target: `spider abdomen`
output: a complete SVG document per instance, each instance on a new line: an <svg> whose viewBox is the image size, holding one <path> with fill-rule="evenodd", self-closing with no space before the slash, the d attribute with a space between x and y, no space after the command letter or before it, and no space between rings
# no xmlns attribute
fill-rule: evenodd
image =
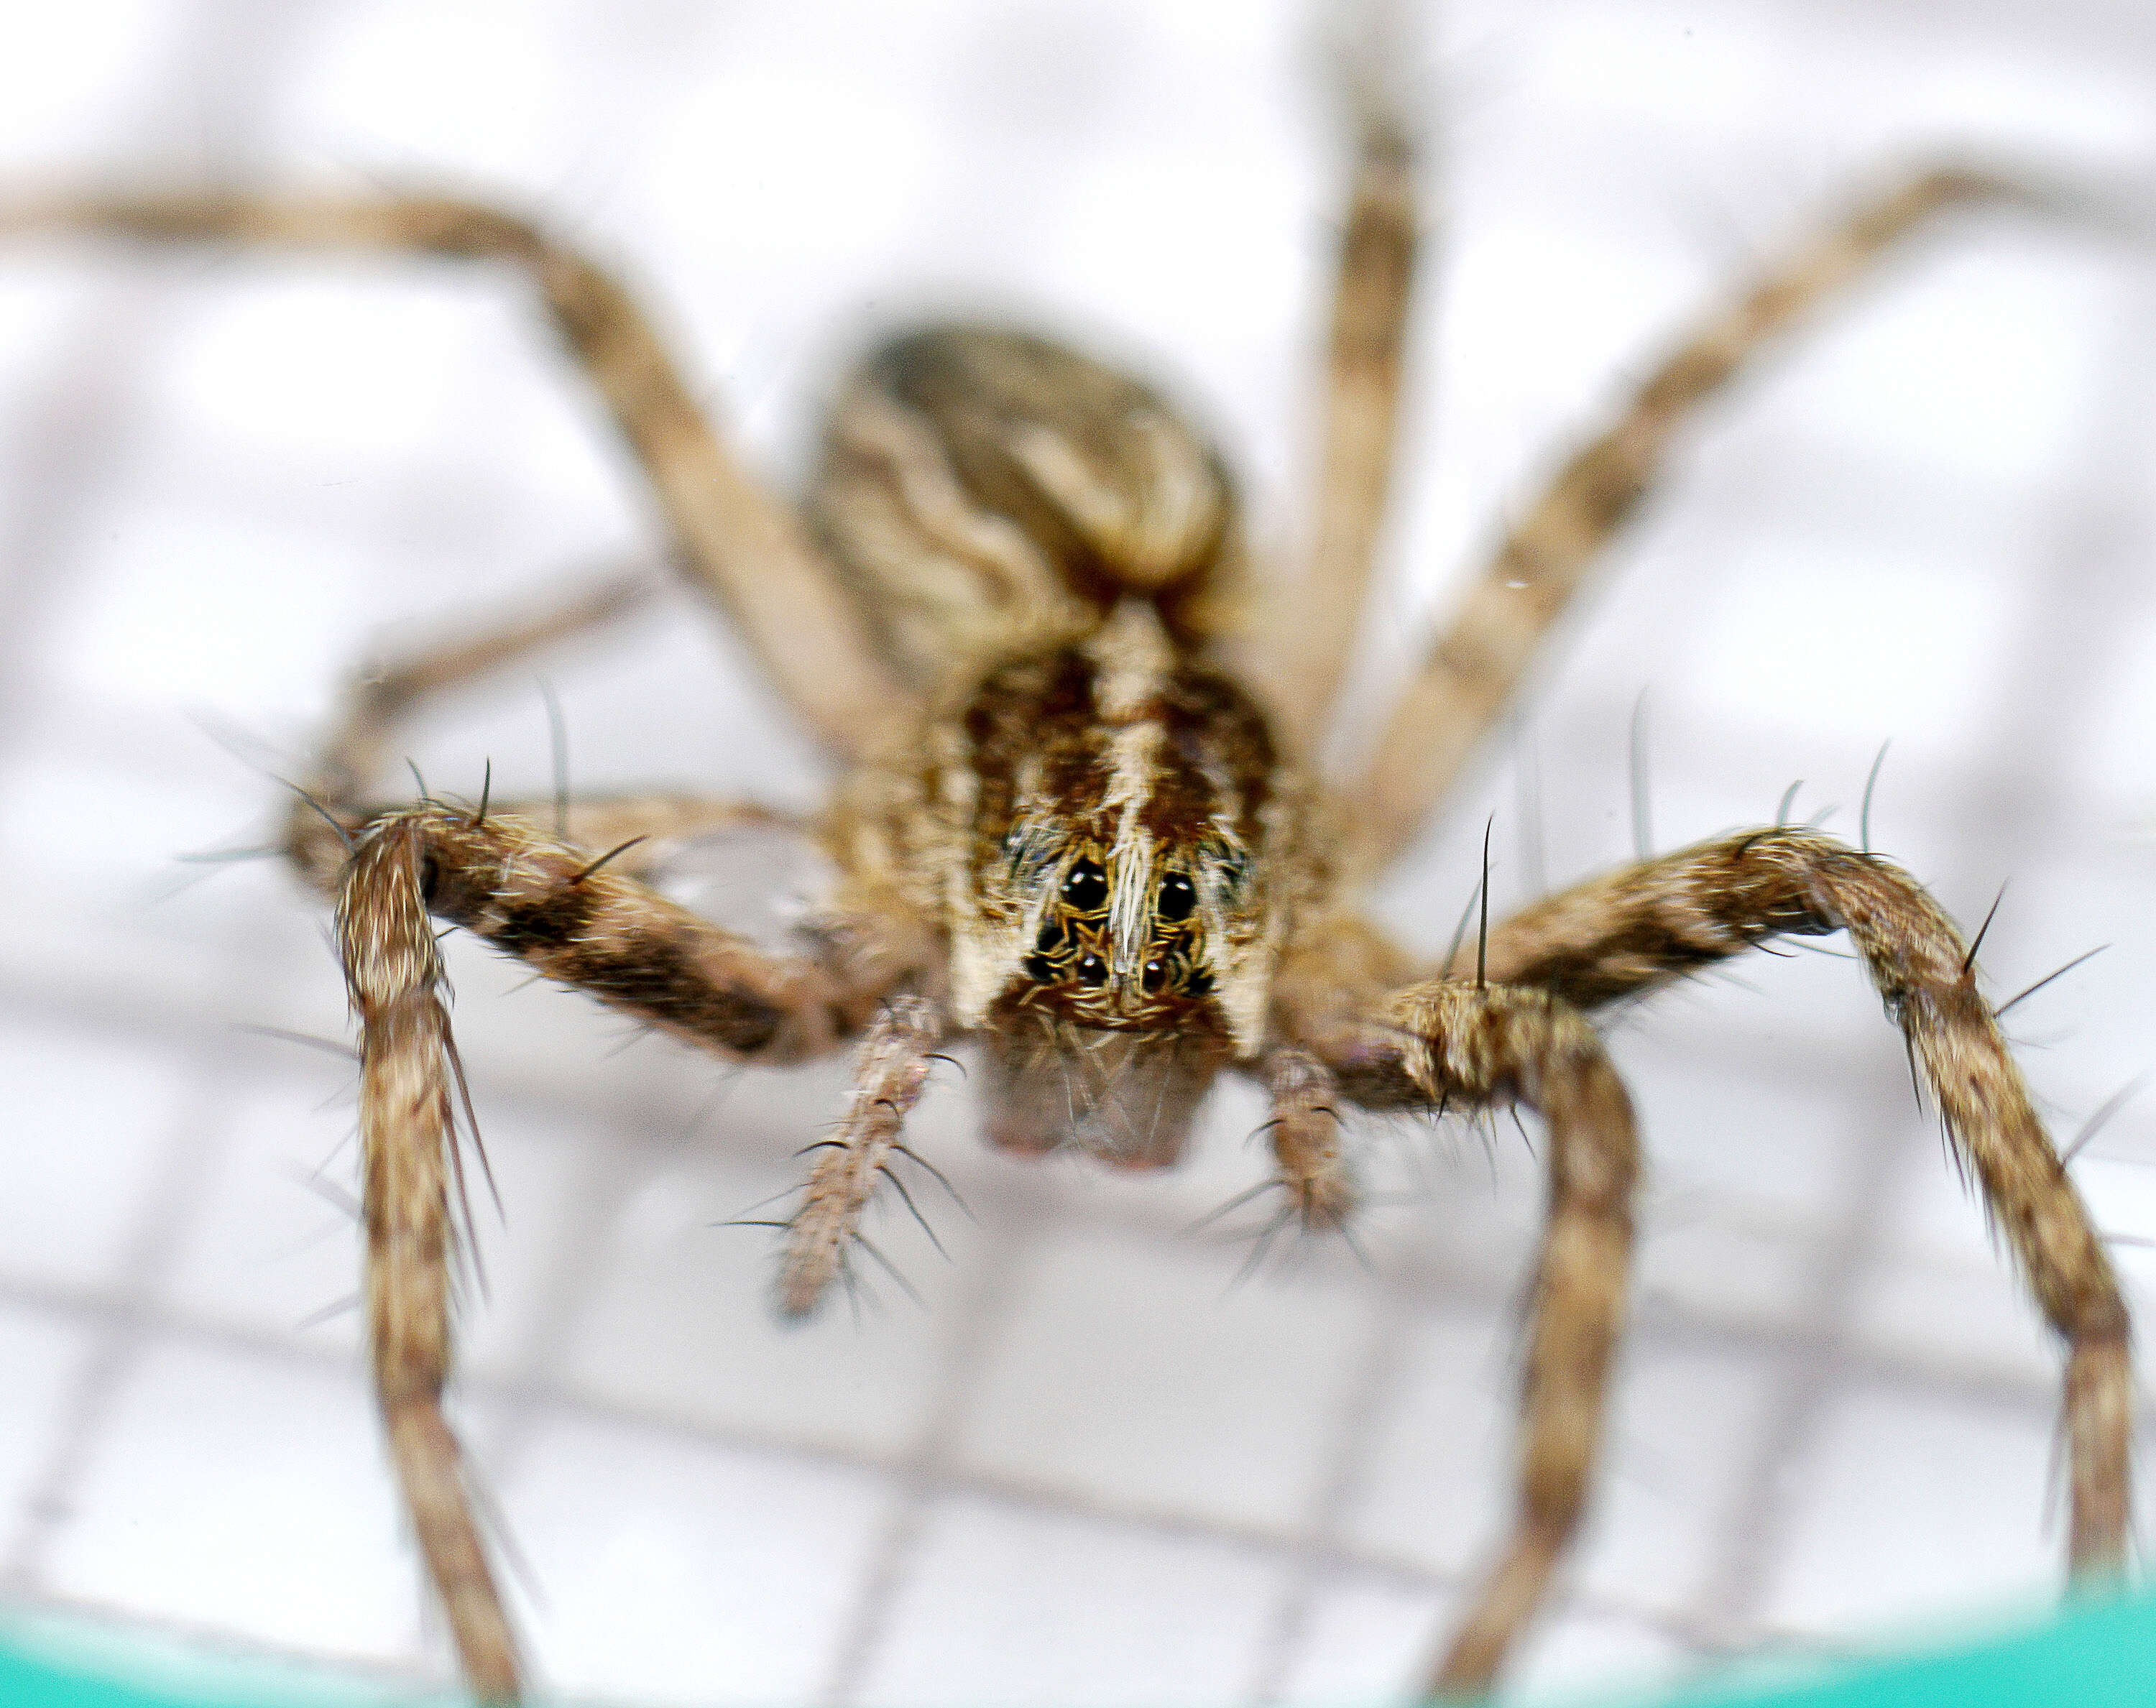
<svg viewBox="0 0 2156 1708"><path fill-rule="evenodd" d="M1071 643L1101 625L1120 599L1133 594L1152 601L1178 640L1198 644L1214 631L1242 557L1236 495L1226 465L1211 444L1151 387L1051 341L1004 329L957 326L925 328L891 340L859 364L833 410L808 512L895 663L919 685L933 686L975 674L986 662Z"/></svg>

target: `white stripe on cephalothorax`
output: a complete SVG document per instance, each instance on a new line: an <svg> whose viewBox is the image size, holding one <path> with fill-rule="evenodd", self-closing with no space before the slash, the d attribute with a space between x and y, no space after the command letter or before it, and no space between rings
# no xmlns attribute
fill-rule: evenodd
<svg viewBox="0 0 2156 1708"><path fill-rule="evenodd" d="M1152 878L1155 850L1152 837L1138 823L1138 803L1125 808L1110 855L1110 869L1113 875L1109 917L1112 959L1111 971L1117 982L1135 989L1141 975L1145 951L1151 937Z"/></svg>
<svg viewBox="0 0 2156 1708"><path fill-rule="evenodd" d="M1127 598L1086 647L1096 668L1092 695L1097 714L1113 731L1102 757L1109 776L1101 804L1117 815L1114 839L1108 855L1111 891L1109 922L1113 977L1127 988L1136 989L1151 933L1154 844L1141 821L1157 786L1165 732L1157 714L1175 655L1154 608L1147 602Z"/></svg>
<svg viewBox="0 0 2156 1708"><path fill-rule="evenodd" d="M1084 652L1096 667L1093 695L1096 711L1102 722L1118 726L1137 719L1158 701L1174 663L1174 650L1151 602L1127 598L1119 603L1105 623L1084 644Z"/></svg>

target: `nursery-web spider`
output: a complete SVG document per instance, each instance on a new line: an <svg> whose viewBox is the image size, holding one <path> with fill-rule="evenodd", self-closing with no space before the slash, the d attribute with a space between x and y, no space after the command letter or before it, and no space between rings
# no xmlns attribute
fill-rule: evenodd
<svg viewBox="0 0 2156 1708"><path fill-rule="evenodd" d="M1304 1228L1337 1228L1356 1206L1339 1108L1438 1111L1526 1104L1546 1122L1549 1201L1522 1362L1517 1513L1493 1566L1428 1676L1434 1695L1483 1690L1543 1598L1586 1501L1625 1303L1639 1160L1630 1104L1590 1023L1594 1013L1783 935L1848 932L2066 1356L2064 1411L2075 1574L2119 1570L2128 1519L2128 1321L2111 1267L1976 984L1974 951L1921 886L1881 857L1784 825L1731 834L1582 883L1470 935L1445 965L1418 965L1359 916L1358 897L1445 797L1594 560L1653 481L1673 434L1751 356L1943 208L2037 199L2006 180L1950 168L1912 176L1795 247L1691 331L1529 505L1394 710L1360 775L1320 782L1308 771L1346 667L1386 501L1418 224L1414 130L1370 85L1362 99L1326 364L1327 420L1308 561L1245 632L1250 575L1232 478L1213 449L1147 386L1038 336L989 326L936 326L886 341L858 366L832 408L821 466L798 515L736 462L640 307L607 272L519 217L452 197L357 200L187 193L51 197L6 211L7 230L459 259L520 269L634 451L670 523L682 574L732 623L806 722L849 768L832 805L808 825L842 875L791 954L772 954L667 900L649 881L682 844L761 811L702 798L383 803L377 794L403 716L428 697L608 619L637 596L614 584L515 627L362 676L288 818L286 853L336 907L338 941L362 1038L367 1306L374 1376L396 1470L472 1690L490 1703L517 1700L525 1673L443 1414L460 1196L457 1071L433 921L459 924L552 978L728 1060L779 1064L854 1049L853 1096L788 1221L775 1295L782 1314L810 1312L847 1272L932 1059L962 1039L976 1051L992 1143L1024 1153L1074 1146L1126 1167L1172 1166L1213 1080L1229 1069L1267 1086L1276 1179Z"/></svg>

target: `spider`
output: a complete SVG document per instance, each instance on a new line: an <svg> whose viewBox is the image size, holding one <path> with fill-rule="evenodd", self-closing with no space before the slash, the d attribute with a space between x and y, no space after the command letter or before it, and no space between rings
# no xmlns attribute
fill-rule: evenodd
<svg viewBox="0 0 2156 1708"><path fill-rule="evenodd" d="M1365 111L1330 368L1332 410L1319 541L1285 634L1230 632L1240 555L1232 486L1216 455L1156 392L1062 346L1001 328L936 327L881 347L848 383L804 534L705 432L637 312L604 278L517 220L455 202L329 205L177 198L47 208L47 223L155 238L426 251L527 266L654 476L694 580L729 612L811 725L852 764L837 804L818 824L845 878L793 957L761 956L641 884L692 834L754 820L751 809L695 801L444 801L385 806L376 793L400 715L424 695L604 619L634 596L613 586L505 633L429 653L363 679L287 828L292 859L338 901L341 938L364 1030L373 1341L398 1464L475 1690L513 1695L516 1664L435 1401L447 1367L447 1244L454 1203L449 1049L427 915L453 921L660 1028L748 1060L778 1061L850 1044L860 1060L853 1106L814 1162L778 1280L782 1309L808 1310L855 1260L861 1208L903 1146L902 1116L952 1037L978 1045L996 1144L1015 1151L1070 1144L1129 1167L1173 1162L1199 1095L1219 1072L1250 1074L1270 1090L1279 1187L1305 1226L1332 1228L1353 1206L1337 1107L1444 1109L1524 1100L1550 1120L1553 1218L1528 1357L1523 1521L1432 1687L1479 1688L1535 1603L1584 1497L1622 1285L1633 1148L1623 1095L1579 1016L1779 934L1852 929L2075 1357L2070 1377L2076 1564L2107 1569L2123 1531L2123 1316L2105 1264L1972 983L1974 954L1924 896L1884 861L1802 831L1749 832L1583 886L1472 936L1444 965L1417 967L1354 918L1352 900L1444 792L1593 555L1638 495L1674 423L1749 346L1832 284L1837 240L1868 253L1941 204L2006 192L1974 176L1934 175L1887 193L1783 267L1740 337L1711 327L1643 390L1641 408L1566 469L1404 705L1367 776L1322 793L1306 765L1342 667L1382 501L1414 215L1410 140L1384 111Z"/></svg>

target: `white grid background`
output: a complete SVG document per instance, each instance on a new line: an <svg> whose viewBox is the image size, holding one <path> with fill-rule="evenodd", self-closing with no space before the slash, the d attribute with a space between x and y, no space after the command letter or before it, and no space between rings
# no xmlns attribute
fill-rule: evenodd
<svg viewBox="0 0 2156 1708"><path fill-rule="evenodd" d="M458 950L460 1035L508 1218L485 1239L492 1301L466 1318L459 1414L536 1592L525 1611L543 1675L562 1693L644 1701L1194 1703L1378 1696L1399 1689L1481 1562L1503 1511L1514 1306L1540 1195L1518 1136L1373 1127L1368 1268L1329 1243L1279 1254L1238 1286L1247 1245L1187 1226L1256 1177L1252 1094L1224 1093L1192 1167L1150 1181L985 1154L962 1084L939 1084L914 1127L975 1218L927 1204L953 1261L895 1220L886 1244L922 1295L782 1335L764 1314L765 1236L713 1226L789 1185L844 1069L732 1075ZM0 259L0 1071L8 1105L0 1223L0 1592L435 1680L447 1668L388 1488L349 1314L304 1326L354 1285L352 1229L308 1180L351 1177L349 1064L239 1026L342 1035L343 999L316 905L267 863L195 872L176 853L258 839L278 792L202 727L295 765L362 642L654 546L638 488L510 285L456 271L38 251ZM474 183L536 207L643 280L759 456L798 468L819 390L865 328L966 295L1164 356L1235 450L1269 541L1292 536L1332 176L1301 9L1278 4L732 4L85 0L13 16L0 76L0 163L18 174ZM1981 220L1928 243L1712 416L1489 772L1386 895L1388 921L1424 946L1450 934L1495 810L1501 905L1627 854L1627 724L1650 691L1654 828L1663 846L1765 817L1791 781L1847 835L1872 751L1892 736L1873 834L1972 924L2011 878L1984 959L2001 996L2101 941L2116 946L2014 1014L2038 1093L2065 1134L2148 1062L2156 732L2156 272L2127 247ZM1520 1675L1531 1693L1669 1675L1729 1653L1833 1653L2048 1593L2061 1546L2046 1494L2057 1361L1910 1097L1899 1045L1852 967L1802 956L1671 993L1614 1028L1654 1154L1636 1315L1594 1527ZM1462 4L1439 20L1448 153L1392 579L1372 625L1372 698L1536 469L1716 283L1845 185L1947 141L2133 180L2156 165L2156 17L2138 1ZM672 782L798 805L817 797L815 761L727 639L680 607L557 668L580 783ZM438 787L544 790L547 744L536 692L514 682L434 721L413 750ZM2156 1105L2122 1112L2075 1170L2106 1228L2156 1235ZM2143 1309L2154 1269L2120 1249Z"/></svg>

